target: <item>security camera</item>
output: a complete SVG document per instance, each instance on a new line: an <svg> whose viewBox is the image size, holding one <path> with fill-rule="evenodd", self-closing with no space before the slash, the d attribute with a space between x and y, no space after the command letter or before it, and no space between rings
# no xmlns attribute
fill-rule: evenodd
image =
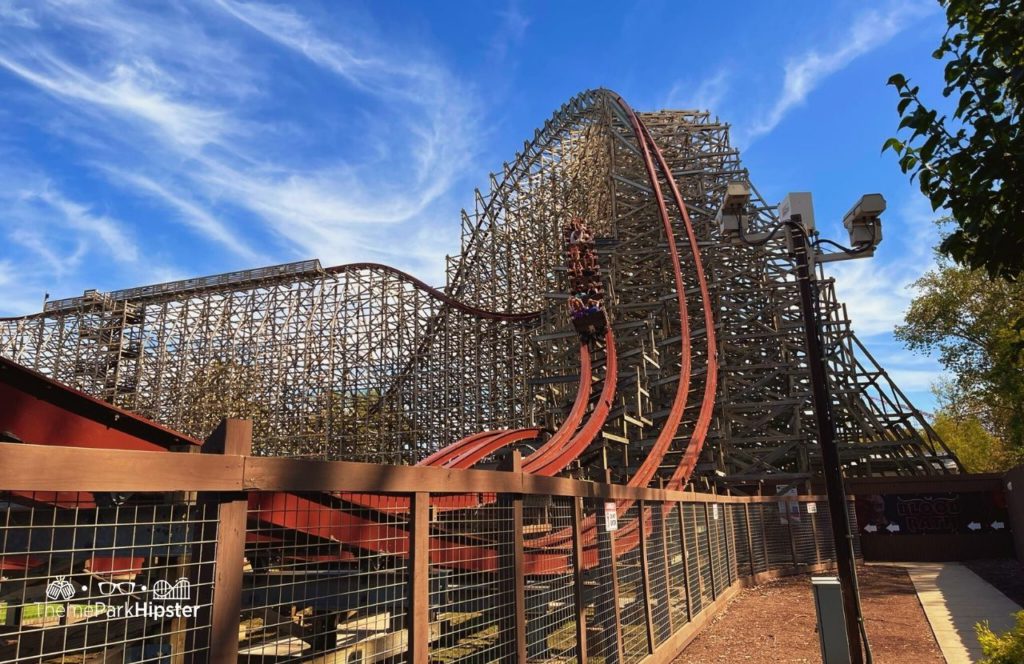
<svg viewBox="0 0 1024 664"><path fill-rule="evenodd" d="M720 231L725 236L737 237L742 233L746 233L748 226L748 217L745 213L751 195L750 185L746 182L739 181L728 183L723 203L716 216Z"/></svg>
<svg viewBox="0 0 1024 664"><path fill-rule="evenodd" d="M850 245L854 247L876 246L882 241L882 233L880 215L886 210L886 203L882 194L866 194L859 199L844 217L843 224L849 234Z"/></svg>

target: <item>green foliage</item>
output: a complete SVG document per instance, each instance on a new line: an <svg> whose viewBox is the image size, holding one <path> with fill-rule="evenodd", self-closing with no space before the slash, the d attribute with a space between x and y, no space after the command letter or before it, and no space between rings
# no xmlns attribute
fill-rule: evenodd
<svg viewBox="0 0 1024 664"><path fill-rule="evenodd" d="M330 392L327 406L309 419L310 431L326 433L328 456L335 459L376 463L405 464L415 463L415 440L412 434L413 422L376 388L355 392Z"/></svg>
<svg viewBox="0 0 1024 664"><path fill-rule="evenodd" d="M987 621L976 624L975 630L985 658L978 664L1021 664L1024 660L1024 611L1020 611L1015 614L1015 628L1001 635L997 635L990 629Z"/></svg>
<svg viewBox="0 0 1024 664"><path fill-rule="evenodd" d="M1024 3L1020 0L942 0L949 28L932 57L946 61L943 96L958 101L952 118L940 114L921 99L919 86L914 86L901 74L894 74L888 81L900 93L897 109L901 117L899 128L905 138L888 138L882 149L896 152L902 171L914 178L935 209L948 208L959 227L942 241L940 252L961 264L1012 280L1024 273L1024 133L1020 125L1024 104Z"/></svg>
<svg viewBox="0 0 1024 664"><path fill-rule="evenodd" d="M1015 467L1020 460L1020 456L1007 448L1003 441L989 433L978 419L972 416L959 420L948 413L940 411L935 417L932 426L935 431L962 463L967 471L973 473L1002 472Z"/></svg>
<svg viewBox="0 0 1024 664"><path fill-rule="evenodd" d="M942 410L954 420L962 423L974 418L986 430L1007 445L1014 454L1024 449L1024 359L1018 349L1024 336L1017 327L1017 321L1024 317L1024 283L989 277L986 273L941 262L938 268L925 274L915 285L919 291L905 315L905 323L895 329L895 335L913 351L938 354L939 362L954 375L953 379L939 386L937 392Z"/></svg>

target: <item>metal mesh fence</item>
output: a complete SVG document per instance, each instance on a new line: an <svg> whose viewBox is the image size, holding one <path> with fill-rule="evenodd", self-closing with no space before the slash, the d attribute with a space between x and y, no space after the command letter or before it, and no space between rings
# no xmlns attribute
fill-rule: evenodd
<svg viewBox="0 0 1024 664"><path fill-rule="evenodd" d="M660 645L672 634L673 628L669 605L670 592L668 571L667 522L669 515L669 503L654 503L649 506L650 516L650 529L645 539L648 565L649 586L648 599L651 615L655 645Z"/></svg>
<svg viewBox="0 0 1024 664"><path fill-rule="evenodd" d="M313 494L255 493L249 502L239 638L239 662L298 662L330 654L335 662L360 657L374 659L401 654L406 648L405 618L408 536L402 498L357 494Z"/></svg>
<svg viewBox="0 0 1024 664"><path fill-rule="evenodd" d="M765 521L761 504L748 504L746 510L749 523L753 564L753 570L755 574L767 571L769 567L765 530Z"/></svg>
<svg viewBox="0 0 1024 664"><path fill-rule="evenodd" d="M796 563L803 565L810 565L816 563L819 558L818 534L815 520L817 507L817 503L800 503L801 512L799 520L791 524L794 548L796 555ZM831 533L825 533L826 537Z"/></svg>
<svg viewBox="0 0 1024 664"><path fill-rule="evenodd" d="M211 641L218 597L237 588L236 626L238 662L400 662L409 658L414 612L423 622L416 634L432 662L486 662L515 660L522 651L530 663L592 661L632 663L644 659L741 579L760 572L797 568L827 561L833 556L827 505L799 502L800 514L773 501L690 500L668 502L498 494L426 494L426 569L425 603L414 602L415 571L410 558L414 530L410 494L378 494L250 491L246 494L161 493L9 492L0 495L0 662L199 662ZM223 542L223 502L241 500L245 524L239 584L213 588L213 566L234 564L218 552Z"/></svg>
<svg viewBox="0 0 1024 664"><path fill-rule="evenodd" d="M714 585L712 552L711 548L712 542L706 517L706 503L693 504L693 514L694 530L697 541L698 561L702 606L706 606L713 602L716 595Z"/></svg>
<svg viewBox="0 0 1024 664"><path fill-rule="evenodd" d="M736 568L737 575L742 576L751 574L753 570L752 566L750 532L748 527L746 506L742 504L732 504L727 506L731 519L734 564Z"/></svg>
<svg viewBox="0 0 1024 664"><path fill-rule="evenodd" d="M618 592L617 566L614 561L613 548L617 531L609 531L605 516L606 504L614 514L618 506L615 502L596 499L584 500L585 539L588 543L587 560L589 564L583 574L587 600L587 611L586 615L588 656L608 663L620 661L620 605L617 600Z"/></svg>
<svg viewBox="0 0 1024 664"><path fill-rule="evenodd" d="M649 653L647 629L647 597L643 585L639 538L641 537L641 510L637 502L619 502L620 512L625 506L625 512L622 516L620 530L616 533L615 552L616 557L615 564L618 577L618 602L620 606L622 639L625 661L630 662L638 661Z"/></svg>
<svg viewBox="0 0 1024 664"><path fill-rule="evenodd" d="M524 500L524 556L545 556L545 565L536 573L525 578L526 634L527 661L542 662L554 659L560 662L576 661L577 653L576 645L577 613L575 591L576 570L571 553L573 525L573 499L564 497L526 496Z"/></svg>
<svg viewBox="0 0 1024 664"><path fill-rule="evenodd" d="M762 519L762 526L764 530L769 570L792 562L792 550L789 529L789 519L786 500L775 503L761 503Z"/></svg>
<svg viewBox="0 0 1024 664"><path fill-rule="evenodd" d="M690 605L691 619L702 611L704 606L703 598L704 594L702 590L703 580L700 571L700 565L699 538L695 518L697 505L685 503L681 505L683 537L686 560L686 572L689 583L687 588Z"/></svg>
<svg viewBox="0 0 1024 664"><path fill-rule="evenodd" d="M430 616L431 658L438 662L487 662L514 658L516 654L515 599L514 587L516 575L525 571L515 569L513 503L509 497L481 493L478 505L469 509L432 510L430 548ZM532 556L526 559L527 566L537 564Z"/></svg>
<svg viewBox="0 0 1024 664"><path fill-rule="evenodd" d="M684 540L681 529L681 522L682 506L678 504L668 504L666 527L668 562L669 569L668 580L670 591L670 613L674 629L677 629L689 621L687 576L684 553Z"/></svg>
<svg viewBox="0 0 1024 664"><path fill-rule="evenodd" d="M205 626L201 618L211 607L210 585L197 582L197 569L213 563L208 551L215 531L204 526L216 519L216 505L198 505L185 494L119 494L80 492L12 492L0 495L0 647L0 662L96 661L160 662L195 651Z"/></svg>

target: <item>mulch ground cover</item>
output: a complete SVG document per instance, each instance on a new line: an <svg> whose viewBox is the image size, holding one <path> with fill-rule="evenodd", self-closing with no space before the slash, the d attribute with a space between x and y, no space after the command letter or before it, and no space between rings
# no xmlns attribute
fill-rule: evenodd
<svg viewBox="0 0 1024 664"><path fill-rule="evenodd" d="M774 664L821 663L814 604L809 576L795 576L743 590L724 612L718 615L687 648L674 664L702 664L713 662L756 664ZM945 664L909 578L903 569L871 565L858 570L863 608L875 664Z"/></svg>
<svg viewBox="0 0 1024 664"><path fill-rule="evenodd" d="M1024 564L1014 559L986 559L963 562L965 566L1019 605L1024 606Z"/></svg>

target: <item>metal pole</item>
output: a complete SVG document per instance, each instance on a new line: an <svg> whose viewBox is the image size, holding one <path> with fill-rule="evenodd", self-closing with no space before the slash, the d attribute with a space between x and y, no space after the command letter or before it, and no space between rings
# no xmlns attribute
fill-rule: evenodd
<svg viewBox="0 0 1024 664"><path fill-rule="evenodd" d="M850 650L851 664L864 664L864 656L861 646L862 622L851 531L846 504L846 494L837 444L835 438L835 429L818 320L817 300L813 293L809 266L807 237L799 219L795 217L786 223L791 239L791 251L796 264L810 373L812 400L819 443L822 457L823 473L835 547L838 572L843 598L847 634Z"/></svg>

